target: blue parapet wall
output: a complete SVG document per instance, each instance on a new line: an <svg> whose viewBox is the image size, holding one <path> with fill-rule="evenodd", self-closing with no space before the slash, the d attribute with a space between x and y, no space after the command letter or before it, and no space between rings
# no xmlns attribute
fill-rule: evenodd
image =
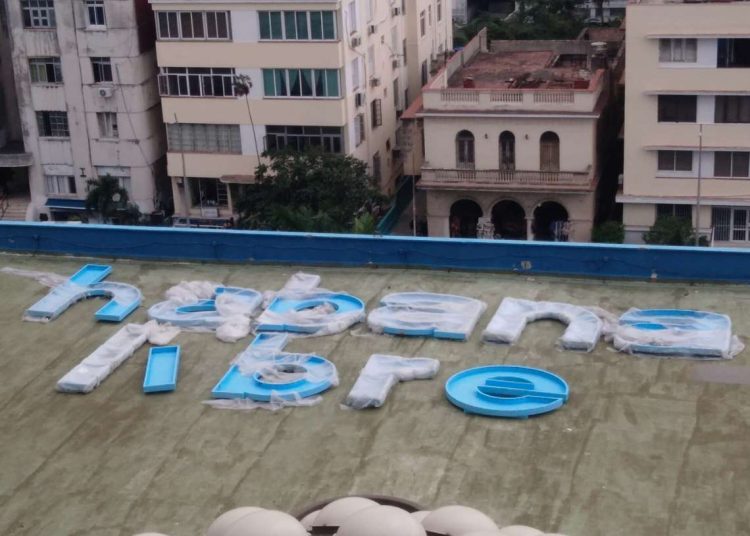
<svg viewBox="0 0 750 536"><path fill-rule="evenodd" d="M614 278L699 281L750 282L750 249L735 249L617 245L580 243L559 243L516 241L299 233L95 225L73 225L23 222L0 222L0 251L135 259L348 266L382 266L505 272Z"/></svg>

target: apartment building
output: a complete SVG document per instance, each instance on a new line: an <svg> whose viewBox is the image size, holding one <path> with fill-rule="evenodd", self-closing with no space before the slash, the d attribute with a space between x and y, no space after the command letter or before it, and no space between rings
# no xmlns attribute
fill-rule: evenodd
<svg viewBox="0 0 750 536"><path fill-rule="evenodd" d="M624 184L618 198L622 205L627 242L642 243L642 236L661 215L671 215L686 218L717 246L750 246L750 2L693 3L644 1L627 7L627 51Z"/></svg>
<svg viewBox="0 0 750 536"><path fill-rule="evenodd" d="M211 0L176 3L171 0L150 0L156 16L159 87L168 141L167 162L178 216L201 219L200 224L221 225L233 216L233 206L243 185L252 181L263 152L291 147L300 150L314 145L331 152L351 155L368 163L371 174L378 178L384 192L391 193L402 170L397 143L398 117L410 101L414 100L438 56L451 48L450 0L387 1L383 0L307 1L265 1L241 0L230 4ZM237 81L246 82L247 92L238 89Z"/></svg>
<svg viewBox="0 0 750 536"><path fill-rule="evenodd" d="M423 140L411 144L415 148L406 159L410 171L422 175L416 187L425 197L425 215L429 236L476 237L531 240L589 241L595 214L596 196L601 170L599 150L607 131L604 114L609 98L609 57L617 54L617 43L609 53L606 44L583 41L495 41L489 44L484 29L424 87L422 103L416 103L404 115L412 140L415 133Z"/></svg>
<svg viewBox="0 0 750 536"><path fill-rule="evenodd" d="M28 171L30 203L26 213L27 219L65 220L83 212L87 179L109 175L117 178L141 211L148 213L159 207L160 201L155 185L160 174L165 149L158 94L156 90L153 17L146 0L83 0L75 2L55 2L51 0L3 0L6 10L14 70L15 90L23 133L23 146L33 159Z"/></svg>

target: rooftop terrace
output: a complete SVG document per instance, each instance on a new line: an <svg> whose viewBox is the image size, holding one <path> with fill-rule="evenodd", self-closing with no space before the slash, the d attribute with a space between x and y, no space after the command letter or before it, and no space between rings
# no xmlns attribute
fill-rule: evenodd
<svg viewBox="0 0 750 536"><path fill-rule="evenodd" d="M99 301L82 302L49 324L21 322L22 311L47 291L34 281L0 273L3 302L0 312L0 416L0 534L127 536L150 529L176 536L200 535L218 513L238 505L258 505L293 511L327 497L353 493L383 493L407 498L431 508L454 502L479 508L503 524L519 523L574 536L629 534L689 535L740 534L750 525L750 387L717 382L717 369L732 382L748 381L749 350L729 362L709 365L692 361L639 358L616 353L602 342L590 355L554 349L563 326L546 320L529 326L516 346L484 345L478 336L504 296L597 305L618 314L631 306L696 308L730 314L737 333L746 340L750 332L750 290L740 285L630 282L395 268L305 268L321 275L324 287L351 292L366 301L369 312L384 294L406 289L460 294L485 300L489 305L468 343L374 335L361 326L334 336L292 340L289 350L320 353L337 364L342 385L324 394L321 405L270 412L221 411L201 405L232 359L250 340L227 345L209 334L180 334L174 342L182 345L182 365L176 393L146 396L141 391L147 348L142 348L89 396L55 393L54 382L119 328L93 321ZM443 384L450 374L468 367L492 363L522 364L548 369L566 378L572 391L569 402L555 413L523 422L464 415L443 397ZM300 266L114 260L112 279L139 286L145 302L129 321L144 321L146 307L161 299L165 289L182 280L208 279L259 289L278 289ZM442 367L436 379L398 385L380 410L346 411L339 407L368 356L375 352L439 358ZM86 261L68 257L0 254L0 265L70 274ZM67 235L71 250L84 242L78 234Z"/></svg>

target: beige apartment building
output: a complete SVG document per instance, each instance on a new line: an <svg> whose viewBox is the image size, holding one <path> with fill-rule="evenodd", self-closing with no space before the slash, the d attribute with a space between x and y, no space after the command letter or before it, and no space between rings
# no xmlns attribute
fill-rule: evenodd
<svg viewBox="0 0 750 536"><path fill-rule="evenodd" d="M146 0L83 0L72 2L45 0L0 0L0 47L0 74L6 108L13 109L4 130L0 124L0 138L6 137L4 156L0 156L0 165L15 166L5 216L30 220L47 219L64 221L83 214L88 179L109 175L116 177L143 213L150 213L162 203L156 187L158 178L164 176L165 145L158 95L156 90L153 16Z"/></svg>
<svg viewBox="0 0 750 536"><path fill-rule="evenodd" d="M425 196L425 211L429 236L478 237L512 239L589 241L594 219L597 187L600 177L600 141L605 132L603 114L609 99L609 63L620 47L618 43L593 43L586 41L496 41L488 44L483 30L435 76L423 90L422 102L414 104L404 115L411 137L423 140L412 144L415 148L406 159L406 166L422 176L416 186Z"/></svg>
<svg viewBox="0 0 750 536"><path fill-rule="evenodd" d="M622 203L627 242L638 243L660 215L673 215L688 219L718 246L749 246L750 240L750 2L691 3L644 1L627 7L627 50L624 183L617 200ZM697 206L700 187L700 212Z"/></svg>
<svg viewBox="0 0 750 536"><path fill-rule="evenodd" d="M263 151L292 147L300 150L313 145L331 152L352 155L368 163L371 174L379 179L384 192L391 193L402 170L397 134L400 114L417 93L442 55L452 47L451 0L388 1L384 0L303 1L203 0L180 3L173 0L150 0L156 14L159 87L168 142L168 173L172 180L176 216L202 219L201 224L221 224L233 216L233 204L243 185L252 181ZM252 84L246 97L237 93L234 81L244 78Z"/></svg>

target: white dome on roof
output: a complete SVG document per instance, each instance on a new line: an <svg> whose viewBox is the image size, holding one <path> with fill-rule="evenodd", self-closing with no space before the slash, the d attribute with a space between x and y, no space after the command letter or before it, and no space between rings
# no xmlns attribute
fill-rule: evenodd
<svg viewBox="0 0 750 536"><path fill-rule="evenodd" d="M306 515L300 522L306 530L310 531L312 527L315 520L319 514L320 510L316 510Z"/></svg>
<svg viewBox="0 0 750 536"><path fill-rule="evenodd" d="M421 524L425 517L431 513L431 511L423 510L419 510L421 511L416 511L411 513L410 515L419 522L420 522Z"/></svg>
<svg viewBox="0 0 750 536"><path fill-rule="evenodd" d="M359 511L374 506L379 506L378 503L372 500L360 497L347 497L333 501L321 509L314 522L314 526L340 526L346 518Z"/></svg>
<svg viewBox="0 0 750 536"><path fill-rule="evenodd" d="M308 536L308 533L297 519L290 515L281 511L269 510L261 510L245 516L236 521L222 536Z"/></svg>
<svg viewBox="0 0 750 536"><path fill-rule="evenodd" d="M336 536L426 536L425 528L406 511L396 507L378 505L358 511L350 516L341 524Z"/></svg>
<svg viewBox="0 0 750 536"><path fill-rule="evenodd" d="M422 523L426 530L445 536L463 536L468 533L482 531L498 532L499 530L497 526L493 520L483 513L475 509L469 507L456 505L451 505L438 508L425 517Z"/></svg>
<svg viewBox="0 0 750 536"><path fill-rule="evenodd" d="M503 527L499 533L503 536L544 536L543 532L537 529L531 527L519 525L513 525L511 526Z"/></svg>
<svg viewBox="0 0 750 536"><path fill-rule="evenodd" d="M262 508L256 507L239 507L225 512L214 520L207 530L206 536L224 536L230 527L238 520L252 513L262 510Z"/></svg>

